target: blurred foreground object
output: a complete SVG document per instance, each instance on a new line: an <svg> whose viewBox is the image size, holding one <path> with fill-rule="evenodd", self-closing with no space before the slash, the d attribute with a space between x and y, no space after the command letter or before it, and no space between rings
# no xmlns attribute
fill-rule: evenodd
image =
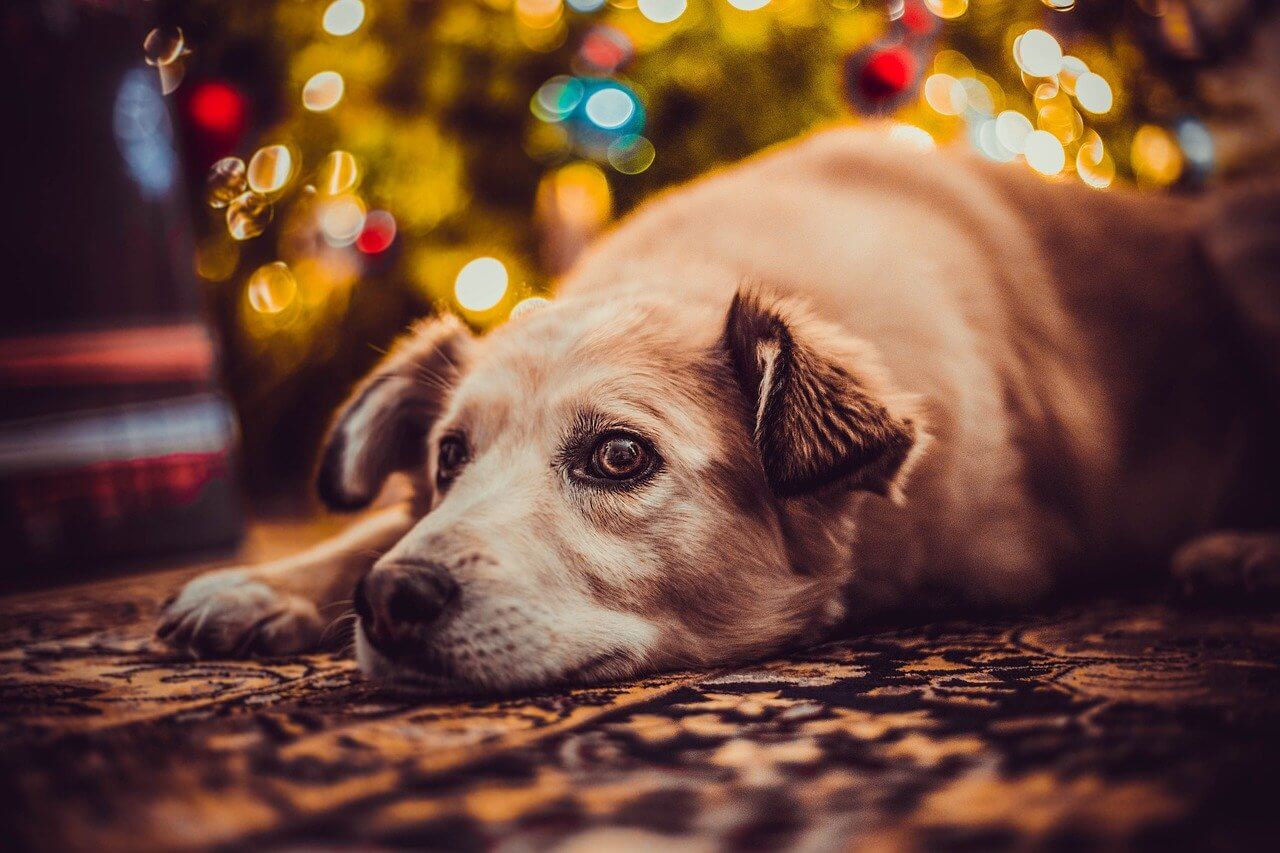
<svg viewBox="0 0 1280 853"><path fill-rule="evenodd" d="M215 389L215 352L211 337L199 321L199 300L190 266L189 224L170 115L162 91L172 83L137 52L144 41L170 68L183 50L148 33L137 4L20 4L3 12L5 54L21 71L22 84L9 87L22 124L4 136L13 198L22 200L21 222L12 221L4 258L8 304L0 319L0 527L8 551L3 588L33 583L20 567L71 565L94 572L103 560L228 545L237 540L242 526L231 473L235 430L229 407Z"/></svg>

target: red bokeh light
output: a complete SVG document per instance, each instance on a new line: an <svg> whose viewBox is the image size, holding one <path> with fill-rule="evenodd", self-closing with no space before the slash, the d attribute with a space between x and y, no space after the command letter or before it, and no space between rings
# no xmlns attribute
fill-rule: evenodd
<svg viewBox="0 0 1280 853"><path fill-rule="evenodd" d="M872 55L866 62L857 78L859 93L865 98L872 101L883 100L901 94L907 87L916 74L916 58L909 49L900 46L879 51Z"/></svg>
<svg viewBox="0 0 1280 853"><path fill-rule="evenodd" d="M222 137L236 136L241 133L245 125L247 110L247 98L237 89L223 81L206 81L193 88L187 103L188 112L193 123L203 132Z"/></svg>
<svg viewBox="0 0 1280 853"><path fill-rule="evenodd" d="M376 254L384 251L391 246L395 238L397 230L394 217L387 211L377 210L369 213L366 219L364 227L357 239L355 245L360 252L367 254Z"/></svg>

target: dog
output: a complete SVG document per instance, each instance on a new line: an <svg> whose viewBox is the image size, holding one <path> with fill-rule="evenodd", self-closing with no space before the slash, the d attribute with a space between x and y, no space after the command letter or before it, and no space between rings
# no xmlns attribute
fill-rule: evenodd
<svg viewBox="0 0 1280 853"><path fill-rule="evenodd" d="M1170 557L1183 583L1269 585L1280 572L1280 541L1269 534L1221 532L1276 522L1274 378L1280 359L1280 310L1262 285L1274 280L1276 192L1194 198L1119 189L1101 192L947 147L924 155L876 127L828 129L654 198L598 241L562 281L554 300L478 337L449 315L421 322L355 390L330 427L316 478L323 502L344 512L369 508L395 473L412 485L410 499L374 512L335 539L280 563L211 572L190 582L165 609L157 634L171 646L202 657L298 653L317 646L334 611L354 595L356 659L366 675L395 683L501 692L616 680L659 670L711 666L769 655L894 608L1022 607L1064 583L1098 584Z"/></svg>

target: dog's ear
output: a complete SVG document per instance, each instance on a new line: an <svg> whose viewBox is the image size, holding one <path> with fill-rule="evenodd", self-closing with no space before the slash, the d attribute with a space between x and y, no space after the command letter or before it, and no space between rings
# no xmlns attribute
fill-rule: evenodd
<svg viewBox="0 0 1280 853"><path fill-rule="evenodd" d="M369 506L392 472L424 467L426 433L441 411L445 397L456 383L475 338L456 317L446 316L423 322L398 342L378 367L359 384L335 417L325 440L315 483L321 500L332 509L350 511Z"/></svg>
<svg viewBox="0 0 1280 853"><path fill-rule="evenodd" d="M735 295L727 316L723 341L753 420L751 427L768 483L778 496L791 497L808 494L835 484L900 499L900 488L919 438L916 418L904 412L904 402L884 389L875 360L867 347L834 327L810 317L796 304L766 297L753 288L744 288Z"/></svg>

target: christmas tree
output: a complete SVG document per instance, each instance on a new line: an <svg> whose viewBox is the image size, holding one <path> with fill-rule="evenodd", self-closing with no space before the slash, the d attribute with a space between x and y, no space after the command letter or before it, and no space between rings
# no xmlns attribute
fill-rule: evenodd
<svg viewBox="0 0 1280 853"><path fill-rule="evenodd" d="M327 413L409 320L433 311L455 311L479 330L503 321L522 300L540 296L590 238L651 193L822 125L877 116L895 122L893 133L923 148L954 141L1056 180L1081 181L1104 192L1115 182L1193 190L1225 167L1206 119L1206 71L1234 67L1233 45L1256 24L1253 9L1157 0L1129 4L1036 0L294 0L235 3L192 0L158 5L158 24L142 46L181 117L201 237L195 261L225 345L227 371L260 487L306 469Z"/></svg>

